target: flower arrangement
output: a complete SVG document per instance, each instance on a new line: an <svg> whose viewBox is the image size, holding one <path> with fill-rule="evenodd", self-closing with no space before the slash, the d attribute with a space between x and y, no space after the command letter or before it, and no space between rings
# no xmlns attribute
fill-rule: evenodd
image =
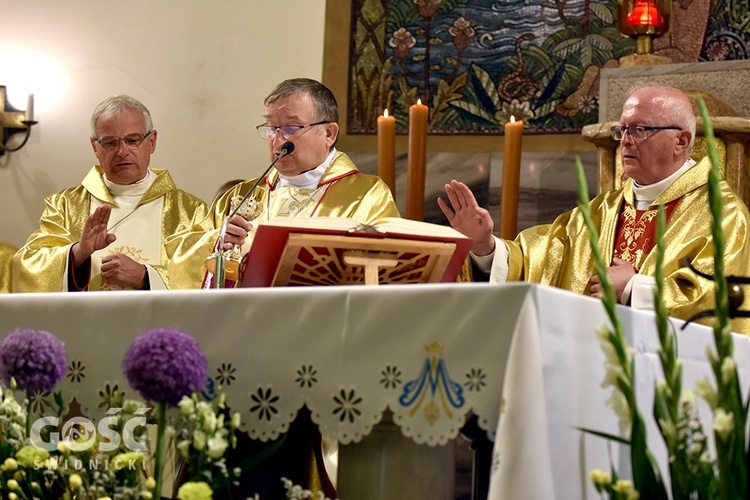
<svg viewBox="0 0 750 500"><path fill-rule="evenodd" d="M173 329L152 330L136 338L122 360L125 378L142 397L159 405L156 417L158 428L153 478L148 473L150 458L146 424L155 423L148 415L150 408L141 402L123 399L119 392L107 400L108 405L118 409L100 420L98 429L88 419L82 418L72 425L68 421L63 427L62 440L51 439L59 418L50 423L43 418L31 425L28 401L17 400L15 394L18 389L26 391L27 395L37 392L46 394L52 392L66 374L68 359L63 343L49 332L18 328L0 341L0 376L6 388L0 390L0 497L12 499L48 499L71 498L94 499L149 499L161 497L161 463L166 425L166 407L180 404L182 420L180 427L183 437L193 432L196 440L204 435L204 446L194 445L187 454L191 461L191 475L210 479L203 483L185 482L177 498L212 498L213 488L220 484L212 478L228 479L223 460L224 451L235 442L234 433L240 424L238 413L225 421L225 416L212 408L225 408L221 393L212 404L200 401L195 391L202 389L206 381L207 365L205 355L189 335ZM189 410L181 399L191 402L193 409Z"/></svg>
<svg viewBox="0 0 750 500"><path fill-rule="evenodd" d="M176 406L182 398L204 388L207 376L207 361L204 353L193 338L187 334L175 329L163 328L148 331L136 338L128 349L123 359L123 371L127 381L142 397L158 404L157 415L157 438L154 469L155 487L157 492L162 492L162 465L167 405Z"/></svg>
<svg viewBox="0 0 750 500"><path fill-rule="evenodd" d="M67 371L67 356L62 342L49 332L26 329L18 329L7 335L0 344L0 375L6 387L0 391L0 487L3 496L10 499L107 498L150 498L155 485L140 473L144 457L142 453L129 451L119 440L118 445L102 446L97 437L78 433L76 438L53 442L46 426L39 430L29 431L31 422L27 399L25 404L16 400L15 389L24 389L28 395L35 391L48 393L55 389ZM109 423L113 433L121 433L130 419L143 413L141 403L128 401L123 403L123 411L111 418ZM144 429L133 428L131 438L136 441L144 438Z"/></svg>
<svg viewBox="0 0 750 500"><path fill-rule="evenodd" d="M699 100L712 167L708 184L709 201L712 217L712 235L715 249L714 266L716 317L714 328L715 351L709 349L707 354L715 378L716 388L706 379L698 383L694 392L682 388L682 363L678 356L674 333L670 328L662 298L664 277L661 268L663 254L664 212L661 206L657 221L657 266L655 300L658 334L660 343L659 356L664 378L656 383L653 413L667 449L669 466L669 487L665 481L647 446L645 424L635 399L632 349L628 346L616 312L616 300L597 246L598 236L591 220L582 165L578 162L579 184L579 205L585 217L596 262L596 270L604 289L603 303L612 327L601 327L596 332L606 356L607 377L604 384L614 387L611 403L621 420L629 429L629 440L596 432L601 436L629 444L633 481L620 479L614 469L609 473L594 469L589 476L598 492L612 499L691 499L718 498L725 499L748 498L750 494L747 478L750 453L746 440L748 408L743 401L735 362L729 320L728 286L724 271L724 236L721 225L722 201L720 192L718 159L710 119L704 102ZM712 411L716 458L711 458L706 434L694 408L696 394L707 401Z"/></svg>
<svg viewBox="0 0 750 500"><path fill-rule="evenodd" d="M211 498L204 495L210 492L226 489L240 474L239 470L228 471L224 455L229 446L235 448L237 439L235 434L240 426L240 414L235 412L229 418L223 393L212 402L202 401L194 392L191 397L183 397L179 404L182 421L177 447L183 459L183 466L180 475L188 479L179 487L177 498L181 500L204 498Z"/></svg>
<svg viewBox="0 0 750 500"><path fill-rule="evenodd" d="M44 417L31 424L30 395L51 393L66 375L68 359L64 344L52 333L25 328L15 330L0 341L0 379L5 385L0 390L0 498L17 499L48 499L151 500L162 496L162 455L166 447L172 445L179 451L182 461L174 497L180 500L206 500L230 495L240 473L239 469L229 470L224 453L236 444L236 433L240 426L240 414L229 412L224 394L219 391L213 399L206 401L196 391L203 389L207 379L207 357L192 337L181 331L169 328L150 330L134 339L123 358L123 373L129 383L142 398L157 405L157 411L152 413L150 404L124 398L124 393L115 390L104 399L107 417L100 419L98 427L84 417L74 417L62 424L59 417L63 412L62 396L56 397L57 417ZM305 490L281 477L289 499L323 499L322 493ZM156 450L149 444L147 426L157 424ZM167 407L176 407L180 412L167 418ZM16 399L17 390L25 391L27 399ZM166 434L177 436L174 443L167 443ZM62 425L61 439L53 438L59 430L58 425Z"/></svg>

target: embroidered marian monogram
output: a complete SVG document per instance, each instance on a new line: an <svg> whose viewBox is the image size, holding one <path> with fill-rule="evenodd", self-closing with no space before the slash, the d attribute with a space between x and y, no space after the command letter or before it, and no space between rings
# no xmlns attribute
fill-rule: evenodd
<svg viewBox="0 0 750 500"><path fill-rule="evenodd" d="M454 410L458 410L464 406L465 400L461 384L451 379L448 373L447 364L442 355L445 347L436 342L424 347L428 355L424 361L420 372L417 378L404 384L403 392L399 399L400 406L410 408L409 415L414 416L421 407L425 420L432 426L444 414L451 419Z"/></svg>

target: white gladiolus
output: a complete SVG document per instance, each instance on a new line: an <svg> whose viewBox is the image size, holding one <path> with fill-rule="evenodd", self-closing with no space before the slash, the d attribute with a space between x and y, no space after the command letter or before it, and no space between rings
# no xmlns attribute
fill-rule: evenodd
<svg viewBox="0 0 750 500"><path fill-rule="evenodd" d="M721 372L722 381L725 385L730 383L736 372L736 365L733 358L729 357L725 357L722 362L720 370Z"/></svg>
<svg viewBox="0 0 750 500"><path fill-rule="evenodd" d="M718 408L715 410L714 417L713 428L719 437L725 442L734 429L734 417L732 413L727 413L723 408Z"/></svg>
<svg viewBox="0 0 750 500"><path fill-rule="evenodd" d="M717 396L716 392L710 382L706 377L697 381L695 388L695 393L700 397L707 401L712 408L716 407L717 400Z"/></svg>

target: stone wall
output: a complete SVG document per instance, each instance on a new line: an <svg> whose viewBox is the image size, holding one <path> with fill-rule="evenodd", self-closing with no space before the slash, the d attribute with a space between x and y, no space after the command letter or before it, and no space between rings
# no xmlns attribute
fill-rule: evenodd
<svg viewBox="0 0 750 500"><path fill-rule="evenodd" d="M750 117L750 100L747 96L750 89L750 60L709 62L603 69L600 78L600 105L599 122L618 121L627 92L633 87L642 84L653 84L666 85L682 88L701 89L729 103L734 110L736 116Z"/></svg>

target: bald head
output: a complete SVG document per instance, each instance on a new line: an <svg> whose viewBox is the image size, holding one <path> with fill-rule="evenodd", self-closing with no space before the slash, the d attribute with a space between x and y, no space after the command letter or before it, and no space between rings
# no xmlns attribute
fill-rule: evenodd
<svg viewBox="0 0 750 500"><path fill-rule="evenodd" d="M648 130L640 137L633 137L633 133L624 134L621 143L621 157L625 174L641 185L649 185L667 178L681 167L690 155L695 135L695 117L690 100L686 94L676 88L660 86L644 86L636 89L629 94L623 106L620 124L632 130L637 126L643 126ZM669 127L668 129L648 127Z"/></svg>
<svg viewBox="0 0 750 500"><path fill-rule="evenodd" d="M623 107L623 113L628 106L644 105L650 107L659 118L690 132L691 136L690 149L692 148L696 132L696 119L692 104L688 96L677 88L666 86L645 86L634 89L630 92Z"/></svg>

